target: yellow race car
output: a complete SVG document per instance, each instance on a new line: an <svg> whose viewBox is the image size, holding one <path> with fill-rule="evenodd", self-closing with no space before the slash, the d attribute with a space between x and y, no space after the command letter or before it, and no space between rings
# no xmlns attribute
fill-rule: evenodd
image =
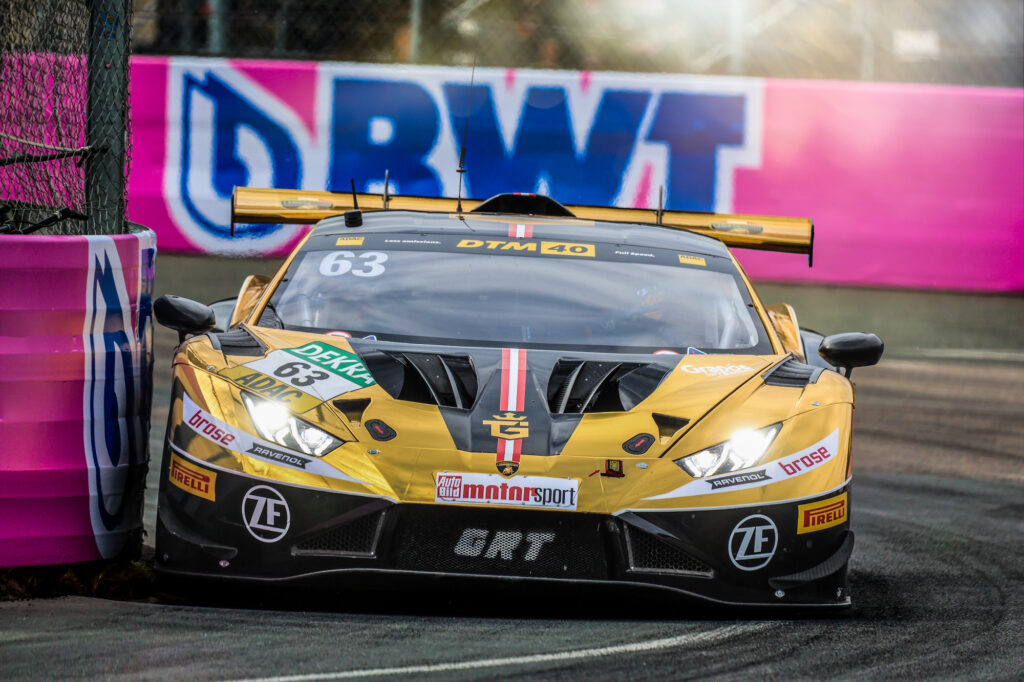
<svg viewBox="0 0 1024 682"><path fill-rule="evenodd" d="M884 347L874 334L819 335L799 328L792 307L763 305L727 245L811 254L813 226L805 219L565 206L541 195L512 194L476 201L239 188L234 197L234 221L318 223L272 279L249 276L218 327L211 307L169 295L155 301L155 317L182 337L173 362L173 392L161 474L155 568L165 576L260 583L320 581L332 586L430 581L532 581L644 586L733 605L848 606L847 566L853 547L850 519L852 368L877 363Z"/></svg>

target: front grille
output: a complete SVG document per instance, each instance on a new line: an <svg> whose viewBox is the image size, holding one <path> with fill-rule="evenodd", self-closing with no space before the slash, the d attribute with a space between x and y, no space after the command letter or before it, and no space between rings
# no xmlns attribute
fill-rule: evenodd
<svg viewBox="0 0 1024 682"><path fill-rule="evenodd" d="M382 511L362 516L352 521L335 526L304 540L295 546L293 554L298 555L359 556L374 557L377 542L386 512Z"/></svg>
<svg viewBox="0 0 1024 682"><path fill-rule="evenodd" d="M709 577L714 573L710 567L676 547L665 542L650 534L626 525L625 530L630 570L636 572L685 574Z"/></svg>
<svg viewBox="0 0 1024 682"><path fill-rule="evenodd" d="M602 517L598 515L524 510L502 510L408 506L402 509L394 539L395 568L407 570L487 575L582 579L605 579L609 574Z"/></svg>

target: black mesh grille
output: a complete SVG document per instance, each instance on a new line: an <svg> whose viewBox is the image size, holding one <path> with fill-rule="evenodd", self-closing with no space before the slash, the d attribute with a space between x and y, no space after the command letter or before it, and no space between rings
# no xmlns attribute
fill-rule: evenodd
<svg viewBox="0 0 1024 682"><path fill-rule="evenodd" d="M473 508L445 508L409 506L403 509L395 536L394 561L397 569L487 575L585 579L605 579L608 572L602 517L598 515L520 510L493 510Z"/></svg>
<svg viewBox="0 0 1024 682"><path fill-rule="evenodd" d="M701 561L648 533L626 526L626 536L629 556L630 570L639 572L674 573L708 576L712 575L712 569Z"/></svg>
<svg viewBox="0 0 1024 682"><path fill-rule="evenodd" d="M342 555L371 556L375 554L377 540L385 511L367 515L354 520L334 527L304 540L295 546L294 551L295 555Z"/></svg>
<svg viewBox="0 0 1024 682"><path fill-rule="evenodd" d="M765 376L765 383L769 385L793 387L803 387L810 383L814 383L824 369L801 363L792 358L778 365Z"/></svg>

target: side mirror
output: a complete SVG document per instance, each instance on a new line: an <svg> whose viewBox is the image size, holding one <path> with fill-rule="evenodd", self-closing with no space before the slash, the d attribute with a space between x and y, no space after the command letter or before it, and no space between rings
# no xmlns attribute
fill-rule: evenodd
<svg viewBox="0 0 1024 682"><path fill-rule="evenodd" d="M212 331L221 332L227 331L230 327L233 314L236 308L237 298L220 299L207 305L213 310L215 317L215 324Z"/></svg>
<svg viewBox="0 0 1024 682"><path fill-rule="evenodd" d="M819 355L832 365L846 369L845 376L849 378L854 367L869 366L877 364L884 352L884 343L878 336L872 333L849 332L826 336L819 345L818 350Z"/></svg>
<svg viewBox="0 0 1024 682"><path fill-rule="evenodd" d="M153 305L153 313L156 319L160 324L178 332L179 336L179 342L184 341L186 334L198 334L209 330L216 325L216 315L210 307L189 299L172 295L165 295L158 298Z"/></svg>

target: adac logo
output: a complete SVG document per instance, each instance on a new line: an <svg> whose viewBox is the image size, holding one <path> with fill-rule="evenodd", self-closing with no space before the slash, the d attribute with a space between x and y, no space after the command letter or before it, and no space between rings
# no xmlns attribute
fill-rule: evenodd
<svg viewBox="0 0 1024 682"><path fill-rule="evenodd" d="M513 412L505 412L505 413L493 415L491 420L484 420L483 424L490 426L492 437L509 440L513 440L525 438L529 436L529 424L526 415L517 414Z"/></svg>
<svg viewBox="0 0 1024 682"><path fill-rule="evenodd" d="M519 462L512 460L501 460L496 463L497 470L500 474L506 477L511 477L518 471L520 464Z"/></svg>

